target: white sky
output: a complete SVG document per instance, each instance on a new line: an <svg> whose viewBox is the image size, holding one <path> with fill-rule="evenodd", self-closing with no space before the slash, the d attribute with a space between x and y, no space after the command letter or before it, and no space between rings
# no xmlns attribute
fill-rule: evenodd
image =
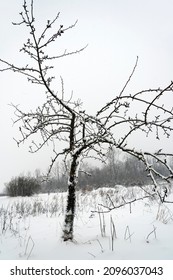
<svg viewBox="0 0 173 280"><path fill-rule="evenodd" d="M35 14L39 27L60 12L60 18L58 23L67 26L78 20L77 26L66 33L54 44L53 51L58 54L65 49L72 51L89 44L86 50L80 54L59 60L57 64L56 75L64 77L65 89L68 94L73 90L75 99L80 98L84 103L84 107L93 112L118 93L123 86L134 65L137 54L139 58L138 67L130 87L135 90L154 87L165 86L172 80L173 66L173 19L172 15L173 7L173 0L82 0L35 0ZM17 74L7 72L0 74L1 93L0 112L0 125L1 129L0 146L0 191L4 182L8 182L12 176L16 176L23 172L33 171L37 168L44 170L48 167L50 158L46 149L38 154L33 155L28 153L28 145L17 147L13 139L17 132L17 126L12 127L13 109L7 105L12 102L26 109L41 103L42 95L38 88L28 84L25 78ZM20 21L19 13L22 9L23 0L9 1L0 0L0 35L1 39L0 50L0 58L22 65L25 59L19 52L23 42L28 38L25 28L13 26L11 22Z"/></svg>

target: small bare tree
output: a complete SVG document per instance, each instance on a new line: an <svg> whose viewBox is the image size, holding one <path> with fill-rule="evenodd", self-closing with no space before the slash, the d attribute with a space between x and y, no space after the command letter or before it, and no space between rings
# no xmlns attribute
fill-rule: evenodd
<svg viewBox="0 0 173 280"><path fill-rule="evenodd" d="M160 150L153 153L132 148L128 146L128 141L131 136L139 132L148 136L155 133L157 140L161 136L169 137L172 131L173 107L168 108L160 102L163 96L173 92L173 83L162 89L161 88L144 90L133 94L126 94L126 89L135 71L138 61L138 57L133 70L121 92L117 95L92 116L82 109L82 105L79 100L74 101L73 96L69 99L65 99L64 84L61 78L61 94L57 93L53 86L53 80L56 78L51 74L54 67L53 64L57 59L80 52L85 48L76 51L70 52L65 51L63 54L50 56L47 52L47 47L55 41L67 31L75 26L76 23L66 28L61 24L57 30L56 25L59 16L59 12L52 21L48 20L39 37L36 32L33 0L28 7L27 0L24 0L23 10L20 14L22 20L18 23L12 23L15 25L25 25L29 30L29 37L23 46L21 50L29 57L28 64L24 66L18 66L5 60L0 59L2 66L0 71L12 71L26 76L29 82L39 85L44 89L45 98L45 102L34 111L24 112L18 106L14 105L16 118L14 123L19 123L19 128L21 135L21 139L17 140L18 146L32 136L36 135L40 135L39 140L32 141L29 152L34 153L38 151L48 143L52 145L53 156L51 160L49 171L50 172L54 164L60 156L64 156L64 161L69 163L67 165L68 179L68 191L66 212L63 233L63 237L64 241L73 239L73 226L75 214L75 191L78 178L78 173L81 161L86 158L91 156L105 162L107 156L108 150L114 147L118 149L134 156L145 164L147 171L153 182L153 186L149 195L158 196L162 202L166 201L166 197L168 191L167 186L160 190L159 183L162 179L168 183L173 176L173 172L167 161L167 157L172 157L173 155ZM166 176L156 171L149 159L153 158L165 166L167 172ZM63 142L65 147L60 150L57 147L56 142ZM139 112L135 111L141 105ZM55 32L51 33L54 26Z"/></svg>

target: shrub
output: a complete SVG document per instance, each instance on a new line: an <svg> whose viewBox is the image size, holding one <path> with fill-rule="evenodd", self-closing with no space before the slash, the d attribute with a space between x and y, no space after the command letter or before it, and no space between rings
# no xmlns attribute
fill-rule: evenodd
<svg viewBox="0 0 173 280"><path fill-rule="evenodd" d="M13 178L6 186L6 191L7 195L12 196L30 196L37 192L40 188L40 184L37 179L33 178L34 177L30 177L18 176L20 177Z"/></svg>

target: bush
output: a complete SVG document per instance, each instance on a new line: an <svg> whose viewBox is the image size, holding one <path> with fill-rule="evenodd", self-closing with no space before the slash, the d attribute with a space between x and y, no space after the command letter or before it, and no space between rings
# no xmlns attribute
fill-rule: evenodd
<svg viewBox="0 0 173 280"><path fill-rule="evenodd" d="M6 191L7 195L12 196L30 196L37 192L40 188L40 184L39 184L38 180L32 177L28 177L21 176L14 178L6 185Z"/></svg>

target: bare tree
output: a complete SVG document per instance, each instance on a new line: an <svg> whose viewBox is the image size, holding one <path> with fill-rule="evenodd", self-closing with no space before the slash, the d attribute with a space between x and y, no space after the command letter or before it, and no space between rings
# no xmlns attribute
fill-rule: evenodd
<svg viewBox="0 0 173 280"><path fill-rule="evenodd" d="M75 192L80 164L85 158L92 157L96 158L104 162L107 156L108 150L113 147L134 156L145 164L147 171L153 182L153 186L149 195L153 196L158 196L161 201L165 202L168 189L165 187L160 191L159 181L163 180L169 183L173 175L173 171L166 161L167 157L172 157L173 155L160 150L153 153L132 148L128 146L128 141L132 135L139 132L148 136L155 133L156 137L164 136L169 137L172 131L173 107L168 108L160 102L163 96L173 92L173 83L171 82L167 87L154 89L143 90L139 92L126 94L126 89L135 71L138 61L138 57L133 70L121 92L117 95L98 111L95 115L91 116L82 108L82 104L79 100L75 101L72 96L70 99L66 99L64 89L63 79L61 79L61 94L57 93L53 85L54 76L52 76L53 64L57 59L80 52L86 48L70 52L65 51L61 56L56 54L51 56L47 52L48 46L53 43L68 30L74 27L76 23L66 28L62 25L56 28L57 21L59 17L59 12L52 21L48 20L41 34L37 35L35 24L34 9L33 0L29 7L26 0L24 0L23 10L20 14L21 18L21 22L17 23L12 23L18 26L25 25L29 30L29 37L21 49L29 58L27 65L22 66L18 66L5 60L0 59L2 66L0 71L12 71L26 76L29 82L39 85L44 89L45 98L45 102L34 111L24 112L18 106L14 105L16 118L14 122L19 124L19 128L21 135L20 139L16 140L18 145L24 142L32 136L39 135L39 140L32 141L29 152L34 153L38 151L48 143L52 145L53 156L51 160L49 171L50 172L54 164L61 155L66 163L68 175L68 194L66 212L63 233L63 237L64 241L73 239L73 227L75 212ZM159 174L147 158L153 158L158 161L167 169L168 175ZM58 151L56 142L63 142L65 147ZM141 106L140 112L135 112L135 110ZM51 33L54 26L55 32Z"/></svg>

